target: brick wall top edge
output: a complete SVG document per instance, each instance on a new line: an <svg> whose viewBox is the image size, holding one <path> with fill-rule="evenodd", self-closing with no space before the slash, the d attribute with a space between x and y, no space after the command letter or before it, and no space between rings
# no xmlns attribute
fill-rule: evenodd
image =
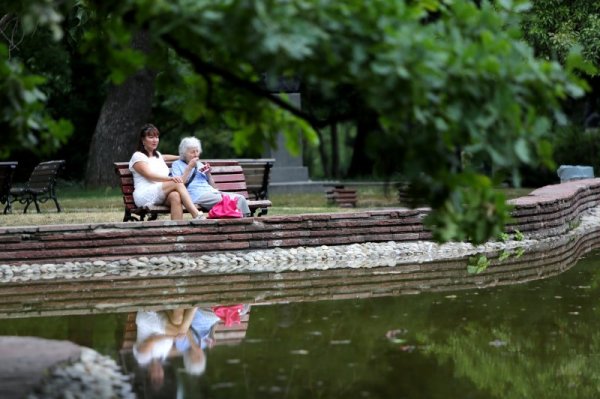
<svg viewBox="0 0 600 399"><path fill-rule="evenodd" d="M573 194L580 190L585 190L593 188L600 186L600 178L590 179L578 180L562 183L551 185L544 186L532 191L529 195L536 196L542 196L551 195L558 191L566 193L569 192Z"/></svg>
<svg viewBox="0 0 600 399"><path fill-rule="evenodd" d="M371 211L358 212L326 213L292 215L286 216L265 216L258 218L224 219L189 220L189 219L178 221L166 220L162 220L138 222L116 222L81 224L42 225L40 226L9 226L0 228L0 234L20 234L43 233L62 232L71 231L75 232L104 230L108 229L123 230L158 228L162 229L167 228L177 228L194 226L199 227L241 225L250 225L257 221L270 224L274 223L291 222L297 222L311 220L322 220L367 218L371 216ZM388 216L391 218L408 216L409 215L420 214L428 210L427 208L411 209L399 208L386 210L376 211L378 216Z"/></svg>
<svg viewBox="0 0 600 399"><path fill-rule="evenodd" d="M592 179L581 180L553 185L545 186L531 192L529 195L509 200L508 203L517 206L526 206L541 205L555 202L561 200L570 200L587 191L600 186L600 178Z"/></svg>

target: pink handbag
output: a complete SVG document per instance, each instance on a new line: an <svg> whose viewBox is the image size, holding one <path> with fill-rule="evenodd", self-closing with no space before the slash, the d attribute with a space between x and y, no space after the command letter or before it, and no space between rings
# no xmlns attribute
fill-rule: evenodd
<svg viewBox="0 0 600 399"><path fill-rule="evenodd" d="M227 195L223 194L222 196L222 200L213 206L208 213L208 219L233 218L241 218L242 216L241 212L237 209L237 200Z"/></svg>
<svg viewBox="0 0 600 399"><path fill-rule="evenodd" d="M216 306L212 308L213 312L223 321L226 327L241 324L241 320L240 315L244 308L244 304L237 304L239 305L223 306Z"/></svg>

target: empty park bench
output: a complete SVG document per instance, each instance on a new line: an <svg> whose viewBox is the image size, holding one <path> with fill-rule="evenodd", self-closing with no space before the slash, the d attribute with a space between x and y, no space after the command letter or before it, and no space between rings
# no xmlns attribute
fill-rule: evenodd
<svg viewBox="0 0 600 399"><path fill-rule="evenodd" d="M241 166L245 176L248 193L252 196L254 200L264 200L268 199L268 188L270 180L270 172L276 160L272 158L262 158L258 159L235 159Z"/></svg>
<svg viewBox="0 0 600 399"><path fill-rule="evenodd" d="M0 162L0 204L6 204L3 213L5 214L11 211L10 191L12 184L12 179L16 168L19 162Z"/></svg>
<svg viewBox="0 0 600 399"><path fill-rule="evenodd" d="M64 167L65 160L55 160L40 163L36 166L25 185L21 187L15 187L10 189L10 203L17 201L25 206L23 213L26 213L29 206L33 203L38 213L40 213L39 203L44 203L49 200L53 200L57 208L57 212L62 212L56 196L55 187L58 175Z"/></svg>
<svg viewBox="0 0 600 399"><path fill-rule="evenodd" d="M148 220L155 220L159 214L166 214L170 213L169 207L162 205L157 205L149 207L140 207L136 206L133 198L134 185L132 172L130 171L128 162L115 162L114 167L119 180L125 207L124 222L131 221L143 221L148 215ZM221 191L240 194L249 199L249 194L247 188L244 174L241 165L235 160L202 160L202 162L208 162L211 166L211 173L217 187ZM267 200L247 200L250 209L251 215L257 214L257 216L265 215L271 205L271 201ZM206 212L207 210L198 206L198 208ZM166 163L170 167L172 162Z"/></svg>
<svg viewBox="0 0 600 399"><path fill-rule="evenodd" d="M326 197L329 203L334 203L341 207L356 207L357 201L357 194L356 189L346 188L344 185L338 184L331 188L326 191Z"/></svg>

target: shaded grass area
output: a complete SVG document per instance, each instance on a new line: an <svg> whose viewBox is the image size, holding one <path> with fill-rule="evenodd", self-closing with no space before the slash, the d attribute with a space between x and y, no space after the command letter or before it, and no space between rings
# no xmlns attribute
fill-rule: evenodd
<svg viewBox="0 0 600 399"><path fill-rule="evenodd" d="M61 182L57 188L57 195L63 212L57 213L53 200L40 205L41 213L36 213L34 205L30 206L27 214L23 214L24 205L17 203L13 203L13 210L11 214L4 215L0 213L0 226L20 226L66 224L121 222L124 211L121 193L119 189L85 189L79 185L68 182ZM382 186L375 187L365 186L357 187L358 203L357 208L342 208L328 203L324 193L305 193L273 194L269 197L273 204L268 213L269 216L314 213L325 213L362 211L366 209L375 209L396 208L402 206L394 190L387 190ZM532 189L524 188L520 189L503 189L508 199L528 194ZM169 219L169 215L162 215L159 219Z"/></svg>

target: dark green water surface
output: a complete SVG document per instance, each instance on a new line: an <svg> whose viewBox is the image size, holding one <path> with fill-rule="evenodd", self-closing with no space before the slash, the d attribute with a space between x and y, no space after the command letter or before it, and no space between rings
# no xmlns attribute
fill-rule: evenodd
<svg viewBox="0 0 600 399"><path fill-rule="evenodd" d="M239 344L214 346L206 351L207 367L202 376L186 375L181 357L169 358L164 365L165 381L159 390L153 391L147 382L146 369L138 367L130 352L121 350L126 317L124 313L83 316L1 320L0 335L28 335L69 340L95 349L116 359L134 376L139 397L224 398L600 398L600 256L594 254L560 276L527 284L473 291L444 292L385 298L320 302L303 302L280 305L252 307L245 337Z"/></svg>

